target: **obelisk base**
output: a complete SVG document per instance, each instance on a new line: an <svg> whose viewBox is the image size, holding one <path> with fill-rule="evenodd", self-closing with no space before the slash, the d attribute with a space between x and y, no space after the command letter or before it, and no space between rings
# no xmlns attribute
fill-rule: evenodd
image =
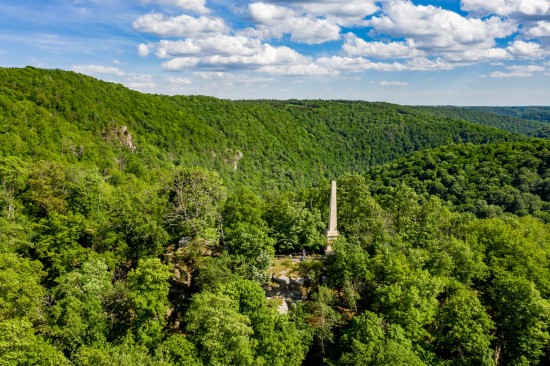
<svg viewBox="0 0 550 366"><path fill-rule="evenodd" d="M338 238L339 232L337 231L327 231L326 235L327 239L327 245L325 249L325 254L328 255L334 254L334 251L332 247L332 242Z"/></svg>

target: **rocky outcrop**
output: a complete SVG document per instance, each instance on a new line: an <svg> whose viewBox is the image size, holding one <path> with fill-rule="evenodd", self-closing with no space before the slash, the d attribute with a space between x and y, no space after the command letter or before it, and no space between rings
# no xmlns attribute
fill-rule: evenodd
<svg viewBox="0 0 550 366"><path fill-rule="evenodd" d="M309 293L308 278L298 277L293 273L292 269L288 268L272 274L271 282L263 287L267 298L273 301L277 301L277 311L282 314L288 312L289 306L298 301L307 300Z"/></svg>
<svg viewBox="0 0 550 366"><path fill-rule="evenodd" d="M127 126L124 125L120 127L116 127L112 126L105 129L102 135L106 141L115 141L119 143L130 150L131 152L135 152L137 149L137 147L133 141L133 138Z"/></svg>

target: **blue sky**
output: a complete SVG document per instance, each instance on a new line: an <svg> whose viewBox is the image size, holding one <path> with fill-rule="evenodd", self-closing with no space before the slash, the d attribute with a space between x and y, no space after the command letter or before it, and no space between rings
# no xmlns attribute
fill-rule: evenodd
<svg viewBox="0 0 550 366"><path fill-rule="evenodd" d="M353 99L411 104L496 105L550 105L550 0L289 0L228 1L214 0L27 0L23 1L5 0L0 3L0 66L9 67L31 66L71 70L109 81L121 83L133 89L149 93L209 95L231 99L290 99Z"/></svg>

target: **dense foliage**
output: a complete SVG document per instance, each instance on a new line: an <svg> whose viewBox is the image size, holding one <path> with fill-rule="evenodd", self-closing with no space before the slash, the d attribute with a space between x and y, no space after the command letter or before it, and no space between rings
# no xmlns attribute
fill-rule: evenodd
<svg viewBox="0 0 550 366"><path fill-rule="evenodd" d="M0 69L0 365L419 365L521 365L550 363L550 227L548 223L550 143L472 124L427 116L411 108L377 103L334 101L223 101L212 98L144 95L73 73L31 69ZM333 243L334 254L291 264L301 277L299 299L282 312L280 299L267 299L265 291L273 285L270 271L282 262L274 254L323 253L330 177L338 174L339 239ZM420 151L376 168L373 163L387 162L408 152L455 142L470 142Z"/></svg>
<svg viewBox="0 0 550 366"><path fill-rule="evenodd" d="M516 117L528 120L543 122L550 122L550 106L526 106L504 107L497 106L493 107L480 106L478 107L466 107L472 109L501 115L508 116Z"/></svg>
<svg viewBox="0 0 550 366"><path fill-rule="evenodd" d="M384 103L307 101L269 102L228 101L198 96L174 96L148 95L129 90L120 85L102 82L86 76L58 70L22 69L5 69L0 69L0 156L16 155L26 161L46 160L72 164L80 163L98 169L102 175L117 179L119 173L130 173L142 180L149 181L178 166L201 166L218 172L232 188L241 182L257 190L278 187L298 187L310 185L347 171L363 171L373 165L389 161L406 153L456 142L480 143L519 140L520 136L470 123L429 116L409 108Z"/></svg>
<svg viewBox="0 0 550 366"><path fill-rule="evenodd" d="M546 122L550 122L550 108L546 107L465 107L443 106L423 106L421 107L415 107L416 110L425 112L431 115L458 120L462 120L477 123L488 126L496 127L503 130L541 138L550 138L550 125Z"/></svg>
<svg viewBox="0 0 550 366"><path fill-rule="evenodd" d="M456 145L418 152L396 160L389 164L373 168L368 174L374 191L383 191L385 187L406 184L424 196L434 195L454 204L459 211L470 211L481 217L491 217L507 212L522 216L529 214L549 221L550 197L550 179L549 175L550 159L550 144L546 139L525 143L511 143L476 145Z"/></svg>

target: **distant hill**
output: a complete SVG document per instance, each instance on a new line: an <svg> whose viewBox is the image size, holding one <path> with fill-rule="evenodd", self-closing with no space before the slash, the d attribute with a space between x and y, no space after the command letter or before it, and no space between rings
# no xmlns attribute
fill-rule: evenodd
<svg viewBox="0 0 550 366"><path fill-rule="evenodd" d="M414 109L424 112L430 115L472 122L488 126L496 127L500 129L529 136L544 138L550 138L550 121L550 107L466 107L444 106L419 106Z"/></svg>
<svg viewBox="0 0 550 366"><path fill-rule="evenodd" d="M454 143L482 143L525 140L522 136L473 123L448 119L411 108L391 104L342 101L232 101L200 96L168 96L145 94L130 90L121 85L105 82L76 73L58 70L45 70L28 67L23 69L0 68L0 156L15 155L28 160L51 160L95 166L106 175L130 173L144 180L178 166L202 166L219 172L230 186L240 182L258 188L271 188L309 185L347 171L365 171L371 166L386 162L414 151Z"/></svg>
<svg viewBox="0 0 550 366"><path fill-rule="evenodd" d="M505 212L523 215L529 214L549 220L550 200L550 141L539 140L527 142L514 142L479 145L468 144L447 146L429 150L419 151L390 163L371 169L368 174L373 192L384 193L385 187L406 184L425 196L434 195L452 203L461 211L468 211L482 217L491 216Z"/></svg>
<svg viewBox="0 0 550 366"><path fill-rule="evenodd" d="M550 122L550 106L524 106L502 107L485 107L482 106L478 107L466 107L466 108L495 114L502 115L519 118L527 120L542 122L546 123Z"/></svg>

